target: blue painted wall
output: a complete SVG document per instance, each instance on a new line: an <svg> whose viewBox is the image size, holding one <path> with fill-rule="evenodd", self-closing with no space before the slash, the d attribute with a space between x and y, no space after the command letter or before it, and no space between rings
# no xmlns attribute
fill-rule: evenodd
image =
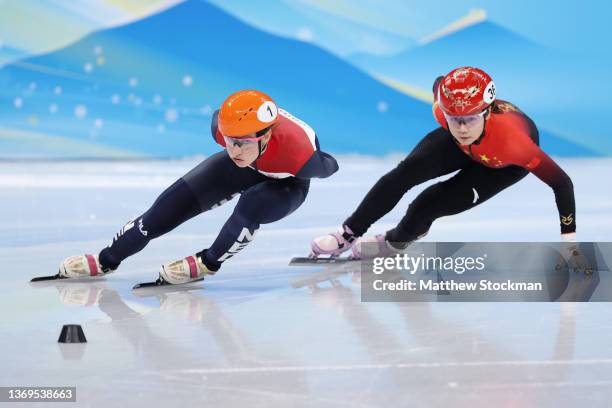
<svg viewBox="0 0 612 408"><path fill-rule="evenodd" d="M385 55L360 50L344 55L310 41L302 41L269 32L207 2L190 0L128 25L95 32L66 47L42 55L28 57L4 66L0 71L0 157L172 157L211 153L219 149L210 138L209 126L212 113L229 93L244 88L259 88L274 97L280 106L306 121L318 132L324 150L340 153L382 154L408 151L428 132L436 127L429 103L388 86L374 78L380 75L422 90L429 89L434 78L460 65L478 65L491 73L502 97L514 102L536 120L541 129L543 146L553 155L572 156L611 155L612 143L602 134L600 120L588 120L588 114L605 108L586 109L580 91L596 87L598 67L590 67L595 74L584 74L584 61L568 57L567 53L541 44L493 22L483 21L423 45L407 39L402 50ZM400 49L401 35L386 35Z"/></svg>

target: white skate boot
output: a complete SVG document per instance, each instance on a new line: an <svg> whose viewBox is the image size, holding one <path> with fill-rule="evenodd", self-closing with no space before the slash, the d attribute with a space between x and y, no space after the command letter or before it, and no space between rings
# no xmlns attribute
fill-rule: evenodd
<svg viewBox="0 0 612 408"><path fill-rule="evenodd" d="M98 255L85 254L87 255L72 256L67 258L60 263L58 275L63 278L80 278L99 277L114 271L109 268L103 268L100 264Z"/></svg>
<svg viewBox="0 0 612 408"><path fill-rule="evenodd" d="M181 284L203 280L207 274L214 274L215 272L208 269L199 256L193 255L180 260L168 263L161 266L160 271L160 278L163 282L171 284Z"/></svg>
<svg viewBox="0 0 612 408"><path fill-rule="evenodd" d="M315 258L321 255L328 255L331 257L337 257L346 251L350 249L356 240L355 235L349 227L343 226L341 231L332 233L314 238L311 242L311 257Z"/></svg>

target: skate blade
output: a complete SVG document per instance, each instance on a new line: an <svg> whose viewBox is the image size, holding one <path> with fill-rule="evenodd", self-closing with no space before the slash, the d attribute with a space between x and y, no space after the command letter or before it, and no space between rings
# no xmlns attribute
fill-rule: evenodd
<svg viewBox="0 0 612 408"><path fill-rule="evenodd" d="M354 259L350 257L312 257L295 257L290 260L289 265L292 266L313 266L320 265L339 264L343 264L348 262L359 261L359 259Z"/></svg>
<svg viewBox="0 0 612 408"><path fill-rule="evenodd" d="M67 279L67 278L58 274L54 274L56 275L45 276L35 277L30 280L30 282L37 282L50 281L63 279Z"/></svg>
<svg viewBox="0 0 612 408"><path fill-rule="evenodd" d="M104 275L100 275L95 277L86 277L88 276L69 278L64 276L58 275L52 275L48 276L42 276L33 278L29 281L30 285L35 287L44 286L45 283L52 284L57 282L68 283L89 283L105 281L106 279Z"/></svg>
<svg viewBox="0 0 612 408"><path fill-rule="evenodd" d="M132 290L142 289L167 288L189 288L189 284L197 283L204 280L204 278L202 278L188 282L180 284L172 284L165 281L160 278L159 277L156 281L150 282L139 283L133 286Z"/></svg>

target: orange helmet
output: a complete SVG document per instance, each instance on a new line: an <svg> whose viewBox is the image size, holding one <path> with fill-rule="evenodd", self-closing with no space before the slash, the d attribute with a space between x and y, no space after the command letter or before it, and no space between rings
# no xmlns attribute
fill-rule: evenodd
<svg viewBox="0 0 612 408"><path fill-rule="evenodd" d="M241 90L231 95L223 102L218 115L218 126L219 130L223 136L236 137L248 136L261 130L268 128L278 122L278 109L274 101L267 95L262 92L255 90Z"/></svg>

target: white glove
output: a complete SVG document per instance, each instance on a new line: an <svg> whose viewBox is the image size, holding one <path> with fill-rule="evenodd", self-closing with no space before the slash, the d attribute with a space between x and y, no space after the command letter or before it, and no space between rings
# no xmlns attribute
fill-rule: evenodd
<svg viewBox="0 0 612 408"><path fill-rule="evenodd" d="M567 234L561 234L561 239L562 243L560 248L562 257L563 257L569 268L575 272L582 272L587 275L591 275L593 272L592 267L589 261L580 251L576 239L576 233L571 233ZM562 267L558 262L557 267L558 268Z"/></svg>

